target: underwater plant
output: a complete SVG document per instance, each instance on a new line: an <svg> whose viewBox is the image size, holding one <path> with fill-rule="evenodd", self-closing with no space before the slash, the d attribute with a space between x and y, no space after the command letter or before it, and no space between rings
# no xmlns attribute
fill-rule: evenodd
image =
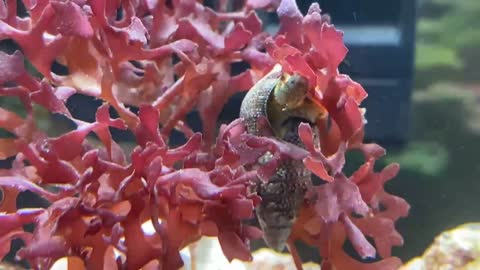
<svg viewBox="0 0 480 270"><path fill-rule="evenodd" d="M402 238L394 227L395 220L407 215L409 206L404 200L384 191L384 184L398 173L399 164L391 164L379 172L374 171L375 162L386 153L379 145L363 143L365 119L360 103L368 96L363 88L337 69L348 51L342 40L342 33L333 26L317 4L313 4L306 15L301 14L294 0L217 1L214 7L195 0L56 0L23 0L28 16L19 16L16 0L0 1L0 37L16 43L20 49L11 54L0 52L0 96L17 97L24 106L25 115L0 107L0 128L8 134L0 139L0 159L10 161L9 168L0 170L0 187L2 195L0 206L0 259L9 253L12 239L21 239L25 245L15 254L17 259L26 260L32 269L49 269L58 259L67 258L69 269L179 269L183 264L179 251L204 236L217 236L227 259L251 260L248 240L262 237L259 229L244 222L252 217L261 198L250 189L257 177L266 178L275 171L275 161L256 170L248 169L267 151L273 153L274 161L287 157L302 159L306 167L325 182L309 189L288 241L288 246L299 269L302 263L294 242L301 241L318 248L323 270L334 269L397 269L402 262L391 255L391 247L402 244ZM298 130L305 150L271 138L247 134L242 118L218 127L218 118L225 104L233 94L247 91L276 65L281 65L286 72L303 75L312 87L308 97L328 116L318 121L320 145L315 145L311 127L302 123ZM53 138L36 126L34 109L37 105L74 123L74 129ZM73 94L90 96L103 101L92 122L75 119L66 104ZM256 11L277 12L280 21L278 33L273 36L265 32ZM28 190L49 202L46 207L17 209L17 197ZM362 151L366 162L348 177L343 171L346 151ZM125 151L111 136L115 128L133 134L136 146L131 152ZM186 114L197 111L202 123L202 132L195 132L185 121ZM372 263L358 261L345 252L343 246L348 240L361 258L381 258ZM173 131L182 133L187 141L175 148L168 143ZM232 64L242 62L249 68L238 74L232 74ZM67 67L66 75L52 72L53 64ZM26 63L34 67L40 76L27 72ZM150 224L156 233L144 231L143 224ZM92 135L101 143L92 142Z"/></svg>

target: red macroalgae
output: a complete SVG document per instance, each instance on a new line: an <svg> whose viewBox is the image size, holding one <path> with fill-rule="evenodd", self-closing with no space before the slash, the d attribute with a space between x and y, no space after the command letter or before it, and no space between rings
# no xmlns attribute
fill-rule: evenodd
<svg viewBox="0 0 480 270"><path fill-rule="evenodd" d="M333 269L396 269L401 262L390 254L392 246L402 244L402 239L394 227L394 221L408 213L408 203L384 191L383 184L397 174L399 166L395 163L376 173L373 169L375 161L385 154L381 146L363 143L364 117L360 104L367 95L363 88L337 69L347 52L341 36L315 3L303 17L293 0L276 0L216 1L216 7L207 7L201 1L189 0L57 0L23 0L29 17L18 17L16 0L0 1L0 38L13 40L21 50L12 54L0 53L0 95L18 97L25 109L26 117L0 107L0 128L12 135L0 139L0 159L14 158L11 167L0 171L0 187L3 195L0 207L0 259L9 252L12 239L22 239L25 245L16 255L35 269L47 269L59 258L70 257L68 269L177 269L183 264L178 251L204 235L218 237L227 259L251 260L248 241L262 235L257 228L242 223L250 218L260 198L248 190L257 174L264 178L271 174L275 162L257 172L245 169L267 150L274 152L276 157L304 158L305 166L328 183L311 188L289 241L289 246L298 267L302 264L293 243L299 240L318 248L324 270ZM305 151L268 138L256 137L246 134L240 118L216 132L218 116L227 100L235 93L247 90L276 64L281 64L286 71L304 75L313 86L310 96L333 121L319 121L321 147L313 145L310 127L303 124L298 131L306 146ZM77 128L58 137L49 137L35 125L33 104L72 120ZM74 119L65 103L75 93L91 96L104 101L92 123ZM28 189L50 202L46 209L17 209L17 196ZM125 153L110 134L111 128L129 130L135 135L137 147L130 153ZM277 12L281 24L275 36L264 33L256 9ZM346 151L359 150L364 153L365 162L350 178L342 172ZM347 238L361 257L373 257L377 254L383 259L374 263L362 263L348 256L342 248ZM195 133L184 121L186 113L197 110L202 121L203 133ZM189 141L176 148L169 147L167 139L174 128L183 133ZM244 61L250 68L237 75L231 75L231 64ZM54 60L68 68L68 75L56 74L50 70ZM25 57L43 77L35 77L27 72L24 63ZM142 224L151 220L156 233L148 234L142 230ZM101 142L101 146L90 145L86 137L93 132ZM114 107L120 118L111 119L109 107ZM25 231L23 224L35 224L34 232ZM140 107L138 113L131 112L125 105ZM365 236L373 238L375 247L367 241Z"/></svg>

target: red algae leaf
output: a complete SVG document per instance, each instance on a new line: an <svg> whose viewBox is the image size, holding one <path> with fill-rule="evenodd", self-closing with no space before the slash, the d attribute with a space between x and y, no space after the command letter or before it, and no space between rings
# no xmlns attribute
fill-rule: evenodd
<svg viewBox="0 0 480 270"><path fill-rule="evenodd" d="M341 77L342 83L346 84L345 92L347 96L354 99L358 106L359 105L367 98L368 95L362 85L356 82L346 75L342 75Z"/></svg>
<svg viewBox="0 0 480 270"><path fill-rule="evenodd" d="M343 42L343 33L335 29L334 25L330 25L324 21L320 13L313 8L313 4L308 13L303 20L303 24L306 35L316 49L316 52L321 59L318 59L323 62L323 66L319 66L316 68L328 68L328 74L335 74L337 68L347 54L348 50Z"/></svg>
<svg viewBox="0 0 480 270"><path fill-rule="evenodd" d="M88 18L84 11L75 2L71 1L66 2L56 1L51 1L50 3L53 8L55 12L55 17L56 31L64 36L68 36L73 35L85 38L89 38L93 35L93 31L92 27L89 22Z"/></svg>
<svg viewBox="0 0 480 270"><path fill-rule="evenodd" d="M160 116L158 110L152 106L140 106L139 116L140 124L135 130L135 134L137 139L137 143L143 147L148 142L153 142L160 146L165 145L160 133L158 126Z"/></svg>
<svg viewBox="0 0 480 270"><path fill-rule="evenodd" d="M306 168L323 180L330 182L331 182L335 179L330 175L329 175L323 163L324 162L320 160L316 160L312 157L308 157L303 160L303 162Z"/></svg>
<svg viewBox="0 0 480 270"><path fill-rule="evenodd" d="M241 73L237 75L230 78L229 85L235 85L236 88L240 91L244 91L248 90L254 85L254 81L252 76L252 72L250 70Z"/></svg>
<svg viewBox="0 0 480 270"><path fill-rule="evenodd" d="M197 82L195 86L191 87L193 89L206 89L199 94L199 100L197 106L202 122L203 133L205 137L206 142L213 143L215 134L214 132L216 125L216 121L221 112L221 107L216 104L224 104L237 90L233 86L229 86L228 74L224 72L220 72L215 76L214 72L208 72L210 73L200 77L203 82ZM208 88L208 83L211 83L211 88ZM207 85L202 84L207 82Z"/></svg>
<svg viewBox="0 0 480 270"><path fill-rule="evenodd" d="M237 119L229 124L228 126L224 125L221 126L219 134L216 141L215 152L221 157L214 162L218 165L229 164L229 165L238 163L242 164L251 164L256 162L260 156L264 154L267 148L261 143L257 143L260 144L255 146L250 145L252 138L257 139L260 137L255 137L244 134L245 130L245 127L241 119Z"/></svg>
<svg viewBox="0 0 480 270"><path fill-rule="evenodd" d="M121 119L111 119L110 117L108 104L104 104L98 108L96 114L96 119L98 124L109 125L107 126L113 127L119 129L125 129L127 128L124 121Z"/></svg>
<svg viewBox="0 0 480 270"><path fill-rule="evenodd" d="M229 203L229 207L233 217L240 220L243 219L247 219L252 217L253 211L253 204L252 200L248 199L234 199Z"/></svg>
<svg viewBox="0 0 480 270"><path fill-rule="evenodd" d="M394 221L387 218L371 217L355 221L356 224L362 233L373 238L377 250L379 254L382 258L387 258L391 256L391 250L393 246L399 246L403 245L403 239L401 235L395 230Z"/></svg>
<svg viewBox="0 0 480 270"><path fill-rule="evenodd" d="M306 123L301 123L298 128L298 130L299 136L305 146L306 149L311 153L316 152L317 150L315 146L313 137L313 133L312 129L310 125Z"/></svg>
<svg viewBox="0 0 480 270"><path fill-rule="evenodd" d="M65 103L69 97L76 93L76 89L71 87L62 86L58 86L57 88L56 86L54 93L56 97L60 100Z"/></svg>
<svg viewBox="0 0 480 270"><path fill-rule="evenodd" d="M272 9L277 8L281 1L282 0L247 0L247 4L246 2L247 7L249 7L253 9L263 9L268 10Z"/></svg>
<svg viewBox="0 0 480 270"><path fill-rule="evenodd" d="M201 219L202 211L202 206L199 204L184 204L179 207L179 208L183 221L185 221L192 224L198 224L199 220ZM180 187L182 185L180 185L176 187Z"/></svg>
<svg viewBox="0 0 480 270"><path fill-rule="evenodd" d="M259 239L262 237L263 233L259 228L252 226L243 225L242 228L242 232L245 237L249 239Z"/></svg>
<svg viewBox="0 0 480 270"><path fill-rule="evenodd" d="M216 224L212 221L208 220L201 222L199 226L199 229L202 235L215 237L213 236L218 236L218 228Z"/></svg>
<svg viewBox="0 0 480 270"><path fill-rule="evenodd" d="M172 207L167 215L165 220L168 227L168 235L166 235L168 238L168 243L166 243L168 246L166 256L169 253L174 256L166 258L168 264L173 263L178 269L181 262L178 251L186 245L191 242L199 239L200 237L198 234L198 228L190 223L182 219L182 214L180 209L176 207Z"/></svg>
<svg viewBox="0 0 480 270"><path fill-rule="evenodd" d="M106 250L104 255L103 266L103 270L118 270L117 262L116 261L116 257L114 251L114 247L110 245L109 245Z"/></svg>
<svg viewBox="0 0 480 270"><path fill-rule="evenodd" d="M149 262L140 269L145 270L156 270L161 269L161 265L159 261L160 260L153 260Z"/></svg>
<svg viewBox="0 0 480 270"><path fill-rule="evenodd" d="M111 9L109 13L109 7L108 3L111 2L111 4L110 8L113 8L115 1L97 0L99 1L92 1L90 4L92 11L96 18L99 22L98 23L102 26L107 26L107 16L111 11Z"/></svg>
<svg viewBox="0 0 480 270"><path fill-rule="evenodd" d="M153 157L157 155L161 155L162 150L159 149L159 147L152 143L148 143L144 149L138 146L134 149L131 155L132 168L140 172L144 170L144 169L149 163L162 165L161 159L157 159L153 160ZM153 173L147 170L146 172L149 177L154 175L156 176L160 175L157 173ZM161 173L160 169L158 172Z"/></svg>
<svg viewBox="0 0 480 270"><path fill-rule="evenodd" d="M18 190L14 187L0 187L0 192L2 193L2 197L0 201L0 211L4 212L9 213L15 212L17 209L17 198L21 191Z"/></svg>
<svg viewBox="0 0 480 270"><path fill-rule="evenodd" d="M342 213L341 220L345 227L348 237L357 253L363 258L374 258L376 253L375 249L367 240L360 229L354 224L352 222L348 216Z"/></svg>
<svg viewBox="0 0 480 270"><path fill-rule="evenodd" d="M293 70L297 73L307 78L308 78L309 84L312 85L316 85L317 83L317 79L315 74L311 67L307 62L304 57L300 54L292 54L294 55L289 55L285 57L286 62L289 64L291 69Z"/></svg>
<svg viewBox="0 0 480 270"><path fill-rule="evenodd" d="M372 172L373 170L374 162L372 161L367 161L367 162L360 166L352 175L349 179L358 185L359 184L363 181L367 179L368 174Z"/></svg>
<svg viewBox="0 0 480 270"><path fill-rule="evenodd" d="M225 49L227 52L231 52L242 48L247 45L251 38L252 38L252 34L250 31L246 30L243 24L239 23L234 26L234 28L225 39Z"/></svg>
<svg viewBox="0 0 480 270"><path fill-rule="evenodd" d="M0 229L0 235L4 235L26 224L33 222L36 217L44 211L43 209L20 209L15 213L0 213L0 221L2 225Z"/></svg>
<svg viewBox="0 0 480 270"><path fill-rule="evenodd" d="M138 117L124 106L124 104L120 102L113 92L114 79L111 70L106 69L104 73L101 80L101 93L100 98L110 103L110 105L114 107L120 116L125 122L128 127L136 127L139 121Z"/></svg>
<svg viewBox="0 0 480 270"><path fill-rule="evenodd" d="M8 14L9 13L5 2L1 2L0 5L0 18L1 20L5 20L7 18Z"/></svg>
<svg viewBox="0 0 480 270"><path fill-rule="evenodd" d="M340 98L343 95L349 98L353 98L357 105L358 105L368 96L366 92L361 85L354 81L347 75L343 74L339 74L332 80L330 85L331 89L328 89L330 95L336 96L336 98Z"/></svg>
<svg viewBox="0 0 480 270"><path fill-rule="evenodd" d="M220 231L218 237L223 253L230 262L234 259L239 259L243 261L252 261L252 256L247 246L239 237L236 233L229 231Z"/></svg>
<svg viewBox="0 0 480 270"><path fill-rule="evenodd" d="M316 102L324 106L328 111L336 126L339 129L342 141L346 141L357 140L354 142L354 146L360 144L357 141L363 137L362 135L364 123L363 114L361 110L358 106L365 96L360 95L356 96L351 96L347 95L347 89L352 87L352 81L348 76L342 75L338 75L329 81L327 89L323 92L323 96L318 100L313 100ZM333 127L329 129L332 130Z"/></svg>
<svg viewBox="0 0 480 270"><path fill-rule="evenodd" d="M225 187L219 187L210 182L210 177L207 173L196 168L188 168L180 171L176 171L162 176L157 180L156 185L160 191L161 190L167 194L171 193L176 185L179 184L187 185L193 188L198 196L203 199L217 199L221 197L233 196L242 190L238 187L233 186Z"/></svg>
<svg viewBox="0 0 480 270"><path fill-rule="evenodd" d="M53 202L42 214L38 216L36 223L37 227L35 233L36 237L40 239L47 238L54 234L58 223L61 218L67 214L70 210L75 209L78 205L80 199L73 197L64 197Z"/></svg>
<svg viewBox="0 0 480 270"><path fill-rule="evenodd" d="M247 145L253 148L259 148L267 146L269 150L273 150L273 152L277 152L289 157L293 159L300 159L304 158L308 156L308 152L302 148L299 147L290 143L283 142L267 137L258 137L245 135L246 138L248 138Z"/></svg>
<svg viewBox="0 0 480 270"><path fill-rule="evenodd" d="M78 156L84 151L84 147L83 143L87 136L93 128L93 125L89 124L82 124L75 130L67 133L57 138L50 139L51 151L59 158L65 160L72 160Z"/></svg>
<svg viewBox="0 0 480 270"><path fill-rule="evenodd" d="M256 12L252 10L253 11L248 12L247 16L239 20L244 25L247 30L251 32L254 36L252 38L261 34L262 30L262 21L258 16Z"/></svg>
<svg viewBox="0 0 480 270"><path fill-rule="evenodd" d="M286 39L291 43L296 43L301 44L303 40L302 33L302 24L303 16L299 10L295 0L282 0L280 4L277 9L277 13L279 17L280 23L280 28L277 34L285 35Z"/></svg>
<svg viewBox="0 0 480 270"><path fill-rule="evenodd" d="M119 145L113 140L110 132L110 128L112 127L120 129L126 129L125 123L120 119L111 119L109 115L109 105L104 104L97 110L96 115L97 122L93 126L93 130L97 135L105 146L108 152L110 160L118 164L123 165L126 163L126 159L125 154Z"/></svg>
<svg viewBox="0 0 480 270"><path fill-rule="evenodd" d="M127 26L123 28L112 27L112 28L115 32L120 33L125 35L129 42L137 42L141 44L146 44L147 42L148 36L148 32L141 20L137 17L132 17L131 19L131 23Z"/></svg>
<svg viewBox="0 0 480 270"><path fill-rule="evenodd" d="M66 240L61 236L52 236L52 237L41 239L43 240L35 240L27 246L19 250L17 254L20 258L25 259L39 257L59 258L67 255L68 247Z"/></svg>
<svg viewBox="0 0 480 270"><path fill-rule="evenodd" d="M315 213L328 223L337 221L342 213L348 213L346 214L355 213L365 215L369 209L366 203L362 199L358 187L349 181L343 176L337 176L333 182L322 185L315 188L316 201L315 204Z"/></svg>
<svg viewBox="0 0 480 270"><path fill-rule="evenodd" d="M212 49L219 51L223 50L225 48L225 44L223 36L213 31L213 30L209 25L204 22L200 20L194 20L189 18L179 19L178 23L179 25L177 30L174 35L179 39L183 38L187 39L191 39L195 41L203 42L207 45L212 47Z"/></svg>
<svg viewBox="0 0 480 270"><path fill-rule="evenodd" d="M180 39L158 48L159 49L164 48L168 48L173 52L177 53L179 56L184 57L184 61L185 60L189 59L187 57L186 59L184 54L190 54L195 52L198 48L198 44L188 39Z"/></svg>
<svg viewBox="0 0 480 270"><path fill-rule="evenodd" d="M347 144L343 142L341 142L336 152L329 156L327 159L330 169L330 174L332 175L336 175L337 173L341 173L342 170L346 162L345 155L345 154L347 150Z"/></svg>
<svg viewBox="0 0 480 270"><path fill-rule="evenodd" d="M283 70L284 71L292 73L295 72L290 64L286 61L287 57L294 55L300 55L301 51L297 48L286 43L286 42L283 36L278 36L274 41L270 38L265 41L265 45L268 53L277 61L282 64ZM297 63L295 66L303 67Z"/></svg>
<svg viewBox="0 0 480 270"><path fill-rule="evenodd" d="M61 100L54 94L52 86L44 81L41 85L41 88L37 91L36 91L31 94L31 99L35 102L41 105L53 113L58 113L66 115L66 116L71 117L70 113L66 107L63 100Z"/></svg>
<svg viewBox="0 0 480 270"><path fill-rule="evenodd" d="M12 231L4 235L0 235L0 260L3 260L6 255L10 252L11 246L11 240L16 239L21 239L26 245L30 244L31 240L32 240L33 236L31 233L25 232L22 230L15 230L17 231Z"/></svg>
<svg viewBox="0 0 480 270"><path fill-rule="evenodd" d="M79 174L76 168L70 163L64 160L60 160L54 156L50 149L41 149L43 153L42 154L47 157L48 161L43 158L36 150L32 144L25 147L22 151L27 159L38 169L38 174L42 179L42 183L73 183L79 179Z"/></svg>
<svg viewBox="0 0 480 270"><path fill-rule="evenodd" d="M333 181L333 176L341 171L345 163L345 145L342 143L336 153L327 158L323 154L320 149L319 149L314 145L313 132L309 124L304 123L300 123L298 131L299 135L306 149L310 152L310 156L306 157L303 161L305 167L322 179L329 182Z"/></svg>
<svg viewBox="0 0 480 270"><path fill-rule="evenodd" d="M20 127L25 124L25 121L19 116L16 113L0 108L0 128L2 128L12 133L16 133L16 129Z"/></svg>
<svg viewBox="0 0 480 270"><path fill-rule="evenodd" d="M33 21L31 29L27 29L31 26L26 23L24 29L17 29L12 26L6 26L5 22L1 22L3 27L2 31L5 36L12 39L19 44L26 56L39 72L47 78L51 79L50 69L52 63L58 55L66 46L68 42L66 38L61 35L57 35L46 40L43 39L43 33L47 32L51 32L51 28L56 27L51 23L55 18L55 12L49 2L46 2L49 4L39 10L41 14L37 21ZM33 17L33 12L29 14Z"/></svg>
<svg viewBox="0 0 480 270"><path fill-rule="evenodd" d="M111 186L110 179L110 175L106 174L104 174L99 177L97 181L98 181L99 185L97 195L98 193L97 200L101 202L104 201L110 201L114 198L115 192L114 187Z"/></svg>
<svg viewBox="0 0 480 270"><path fill-rule="evenodd" d="M372 204L374 204L376 209L378 210L380 206L379 204L386 208L375 216L388 218L394 221L398 220L401 217L407 217L410 207L410 206L404 199L394 195L388 193L381 189L376 195Z"/></svg>
<svg viewBox="0 0 480 270"><path fill-rule="evenodd" d="M362 119L362 115L360 111L356 102L351 98L349 98L344 105L336 114L332 116L335 120L339 126L342 132L342 140L348 140L358 132L363 126Z"/></svg>
<svg viewBox="0 0 480 270"><path fill-rule="evenodd" d="M378 144L372 143L364 144L366 143L360 143L360 144L352 146L352 149L356 149L360 150L363 154L365 158L365 160L369 160L372 158L376 160L381 158L382 157L386 154L386 150Z"/></svg>
<svg viewBox="0 0 480 270"><path fill-rule="evenodd" d="M167 13L163 13L161 8L155 8L153 15L153 19L151 29L151 41L152 45L161 44L166 43L168 39L173 35L178 28L178 24L176 22L176 17L171 16ZM153 4L151 5L157 5L157 3Z"/></svg>
<svg viewBox="0 0 480 270"><path fill-rule="evenodd" d="M165 249L170 242L170 241L159 240L155 241L150 241L150 237L144 233L141 226L143 218L148 218L146 217L142 217L143 213L144 215L145 201L141 196L134 196L130 201L132 208L127 218L123 220L121 224L124 229L124 235L125 239L124 243L126 250L125 254L127 258L126 264L123 265L130 269L137 269L149 262L151 259L159 258L165 253ZM166 264L170 258L164 257ZM165 232L170 234L170 230ZM171 268L176 269L178 268Z"/></svg>
<svg viewBox="0 0 480 270"><path fill-rule="evenodd" d="M333 268L327 268L322 264L321 269L345 269L366 270L397 270L402 264L401 259L393 257L387 258L377 262L373 263L364 263L360 262L346 254L342 251L338 251L336 255L332 256L331 260L331 265L336 266Z"/></svg>
<svg viewBox="0 0 480 270"><path fill-rule="evenodd" d="M269 72L271 68L275 65L276 62L266 53L260 51L252 46L249 46L249 47L242 51L241 53L244 60L249 63L252 68L252 69L261 71L262 74L265 74Z"/></svg>
<svg viewBox="0 0 480 270"><path fill-rule="evenodd" d="M246 131L246 128L243 119L236 119L227 125L223 124L220 126L219 135L217 136L216 147L221 149L223 145L223 142L230 138L237 138Z"/></svg>
<svg viewBox="0 0 480 270"><path fill-rule="evenodd" d="M171 149L167 151L165 156L164 159L165 164L168 166L172 164L177 161L181 160L192 154L193 154L198 151L199 151L202 144L202 134L200 133L195 133L194 135L190 137L188 141L183 145L174 149Z"/></svg>
<svg viewBox="0 0 480 270"><path fill-rule="evenodd" d="M363 198L367 202L371 202L372 198L380 191L383 189L383 185L389 180L393 179L398 173L400 169L399 164L393 163L384 168L381 172L378 173L374 172L374 165L375 163L372 159L370 162L366 163L361 167L352 175L351 180L357 183Z"/></svg>
<svg viewBox="0 0 480 270"><path fill-rule="evenodd" d="M4 138L0 138L0 160L3 160L8 158L17 154L17 147L15 143L15 139Z"/></svg>
<svg viewBox="0 0 480 270"><path fill-rule="evenodd" d="M0 77L0 84L11 81L17 79L21 75L25 73L24 64L24 59L23 54L19 51L15 51L14 54L10 55L4 52L0 52L0 70L2 70Z"/></svg>
<svg viewBox="0 0 480 270"><path fill-rule="evenodd" d="M9 188L14 188L17 190L24 191L28 190L33 192L50 201L55 201L62 197L61 193L57 194L50 192L44 189L23 176L17 176L0 176L0 187Z"/></svg>

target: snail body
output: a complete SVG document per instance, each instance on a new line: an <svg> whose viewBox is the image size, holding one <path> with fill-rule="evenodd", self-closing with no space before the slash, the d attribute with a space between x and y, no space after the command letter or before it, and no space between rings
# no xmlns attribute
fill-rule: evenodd
<svg viewBox="0 0 480 270"><path fill-rule="evenodd" d="M277 65L272 71L254 85L247 93L241 105L240 116L244 120L248 133L258 136L272 136L276 139L290 143L300 147L304 147L298 135L298 127L301 122L314 123L319 115L313 104L307 99L308 81L303 77L297 74L287 74L282 71L281 66ZM254 209L260 226L264 234L263 238L268 246L278 251L283 250L298 212L303 202L306 191L311 184L311 173L303 164L302 160L296 160L289 157L281 160L273 176L266 182L258 181L256 191L263 201ZM267 153L259 161L259 166L273 157ZM261 119L267 120L267 123L261 121Z"/></svg>

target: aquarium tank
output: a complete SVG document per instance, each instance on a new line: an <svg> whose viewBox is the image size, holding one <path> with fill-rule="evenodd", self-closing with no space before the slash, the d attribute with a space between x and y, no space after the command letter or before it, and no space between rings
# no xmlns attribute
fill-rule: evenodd
<svg viewBox="0 0 480 270"><path fill-rule="evenodd" d="M25 0L0 0L0 269L98 270L309 269L334 270L480 270L480 164L477 156L480 151L480 20L479 0L366 0Z"/></svg>

